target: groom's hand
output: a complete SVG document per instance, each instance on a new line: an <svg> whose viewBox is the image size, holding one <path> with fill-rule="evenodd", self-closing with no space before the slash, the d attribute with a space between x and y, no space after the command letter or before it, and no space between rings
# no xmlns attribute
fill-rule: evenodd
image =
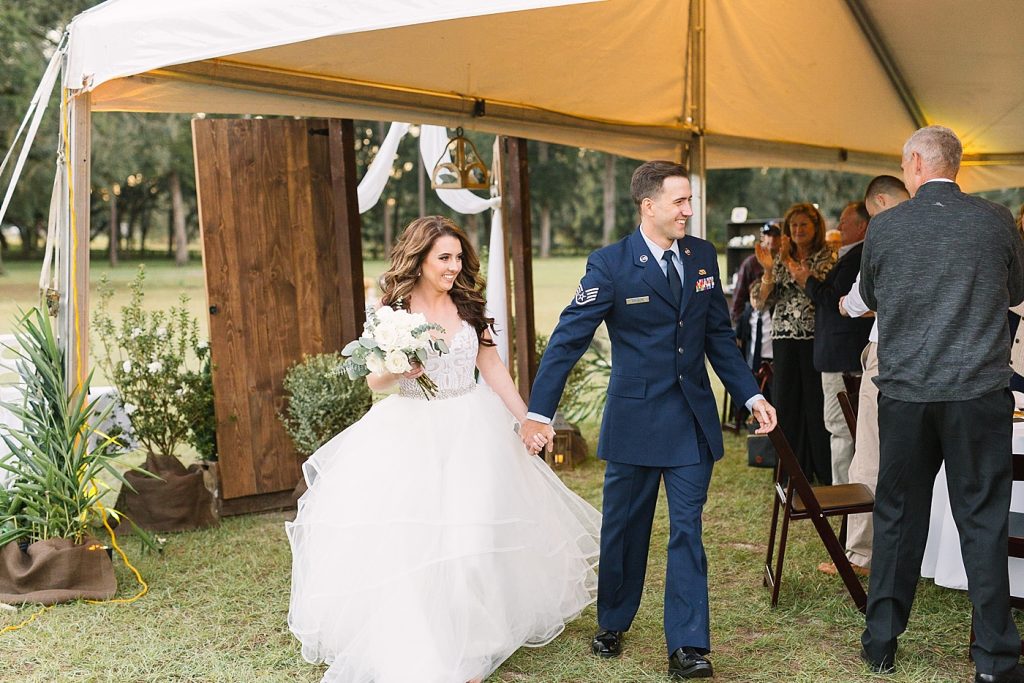
<svg viewBox="0 0 1024 683"><path fill-rule="evenodd" d="M542 423L531 419L528 419L522 422L519 433L522 441L527 449L534 454L545 448L550 453L553 449L553 445L554 431L551 425Z"/></svg>
<svg viewBox="0 0 1024 683"><path fill-rule="evenodd" d="M765 400L761 399L756 402L752 405L752 411L755 418L758 422L759 426L755 433L758 434L766 434L774 430L777 425L777 417L775 408Z"/></svg>

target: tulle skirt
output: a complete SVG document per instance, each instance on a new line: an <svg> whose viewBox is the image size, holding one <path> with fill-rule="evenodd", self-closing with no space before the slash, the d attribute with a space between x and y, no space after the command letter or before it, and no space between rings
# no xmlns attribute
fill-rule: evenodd
<svg viewBox="0 0 1024 683"><path fill-rule="evenodd" d="M529 456L513 431L513 420L491 389L481 387L462 397L429 401L393 395L374 406L362 420L324 445L302 466L309 488L299 501L296 520L286 525L293 556L289 627L301 643L305 660L331 664L322 680L341 683L460 683L490 674L519 647L546 645L596 597L600 513L564 486L540 458Z"/></svg>

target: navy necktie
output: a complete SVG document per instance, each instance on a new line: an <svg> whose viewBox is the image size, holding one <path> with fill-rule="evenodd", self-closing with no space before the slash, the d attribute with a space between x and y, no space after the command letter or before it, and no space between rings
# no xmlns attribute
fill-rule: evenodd
<svg viewBox="0 0 1024 683"><path fill-rule="evenodd" d="M682 283L677 269L674 263L674 252L670 250L666 250L663 255L662 259L666 262L666 273L670 289L674 297L677 304L681 303L682 291Z"/></svg>

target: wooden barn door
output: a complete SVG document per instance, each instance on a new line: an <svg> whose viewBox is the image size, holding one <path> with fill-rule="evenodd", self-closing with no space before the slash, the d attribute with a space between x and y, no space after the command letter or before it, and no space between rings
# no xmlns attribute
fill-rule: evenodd
<svg viewBox="0 0 1024 683"><path fill-rule="evenodd" d="M352 121L329 120L200 119L192 122L203 253L210 318L210 334L223 511L232 514L285 506L300 477L300 458L277 417L284 407L283 379L287 369L305 355L337 350L361 330L364 309L359 215L357 205Z"/></svg>

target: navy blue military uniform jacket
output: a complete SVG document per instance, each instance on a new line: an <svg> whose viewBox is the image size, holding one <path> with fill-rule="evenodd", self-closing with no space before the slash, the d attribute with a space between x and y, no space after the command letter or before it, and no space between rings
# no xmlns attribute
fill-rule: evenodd
<svg viewBox="0 0 1024 683"><path fill-rule="evenodd" d="M608 461L651 467L671 467L694 464L701 461L697 436L702 434L715 460L722 457L724 449L716 402L704 359L708 359L732 397L742 404L758 393L758 387L737 346L721 285L716 251L709 242L689 235L678 241L684 276L681 305L675 305L665 273L648 248L638 229L625 238L591 254L574 300L564 310L550 340L534 383L529 408L532 413L553 417L570 370L587 349L599 324L606 322L612 346L612 367L597 456Z"/></svg>

